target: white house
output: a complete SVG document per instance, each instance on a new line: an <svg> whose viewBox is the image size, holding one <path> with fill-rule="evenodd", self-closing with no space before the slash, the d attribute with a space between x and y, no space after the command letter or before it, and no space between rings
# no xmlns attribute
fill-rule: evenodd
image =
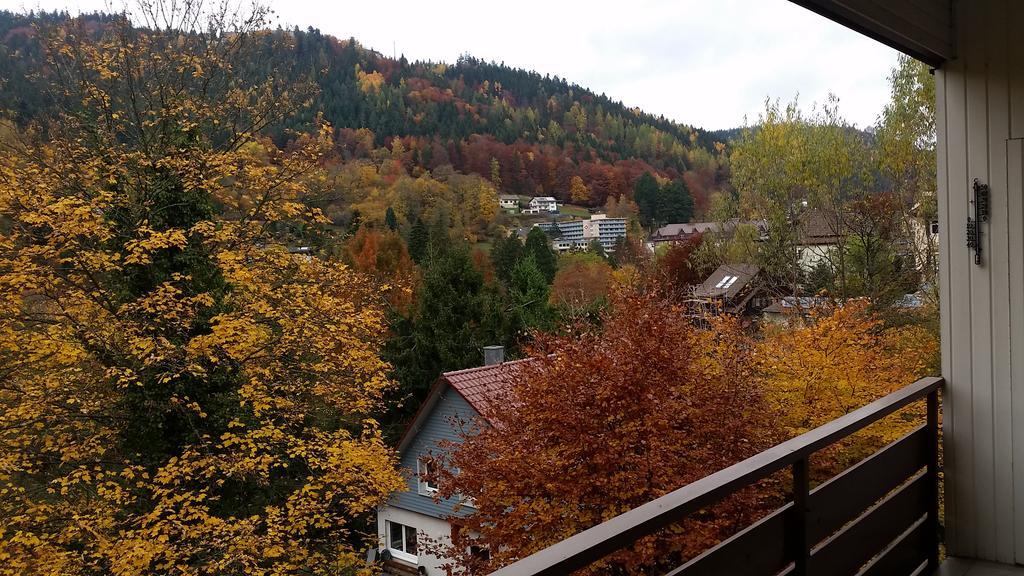
<svg viewBox="0 0 1024 576"><path fill-rule="evenodd" d="M809 210L799 216L796 222L800 236L797 247L801 268L806 271L812 270L821 262L830 263L843 242L844 235L838 223L821 211Z"/></svg>
<svg viewBox="0 0 1024 576"><path fill-rule="evenodd" d="M556 200L554 197L547 196L545 197L535 197L530 200L528 208L522 212L526 213L553 213L558 212L558 208Z"/></svg>
<svg viewBox="0 0 1024 576"><path fill-rule="evenodd" d="M519 206L519 197L515 195L499 195L499 204L502 209L511 210L516 210Z"/></svg>

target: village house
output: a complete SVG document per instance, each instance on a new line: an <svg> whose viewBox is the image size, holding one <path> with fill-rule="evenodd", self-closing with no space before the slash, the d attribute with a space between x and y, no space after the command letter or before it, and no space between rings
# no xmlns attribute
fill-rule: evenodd
<svg viewBox="0 0 1024 576"><path fill-rule="evenodd" d="M810 271L822 263L830 263L843 242L844 233L836 218L831 218L823 212L818 210L807 210L796 218L795 223L800 234L797 246L797 251L800 265L803 270Z"/></svg>
<svg viewBox="0 0 1024 576"><path fill-rule="evenodd" d="M659 247L681 243L706 234L714 234L720 239L728 239L742 226L752 226L757 228L758 238L762 240L767 239L767 224L763 220L751 221L745 221L737 219L730 219L722 222L675 223L664 225L657 229L647 238L646 245L650 251L655 252Z"/></svg>
<svg viewBox="0 0 1024 576"><path fill-rule="evenodd" d="M689 311L692 316L701 318L721 313L740 315L747 315L764 307L767 303L760 275L761 270L755 264L722 264L702 283L694 287L691 297Z"/></svg>
<svg viewBox="0 0 1024 576"><path fill-rule="evenodd" d="M502 209L509 210L515 210L519 208L519 197L515 195L499 195L499 204Z"/></svg>
<svg viewBox="0 0 1024 576"><path fill-rule="evenodd" d="M407 489L395 494L378 510L377 521L379 556L384 562L387 573L395 575L440 575L445 573L442 567L448 561L425 550L425 543L444 545L451 542L453 531L458 529L458 518L472 513L472 502L462 498L437 499L438 487L430 469L430 458L440 453L440 441L459 441L459 422L472 423L486 413L486 406L500 399L509 388L512 379L526 360L504 362L504 349L498 345L484 348L484 366L444 373L438 378L400 440L398 448L401 468L406 472Z"/></svg>
<svg viewBox="0 0 1024 576"><path fill-rule="evenodd" d="M805 318L815 311L826 307L835 303L831 298L816 296L786 296L775 300L770 304L762 309L762 317L764 321L776 324L784 324L794 318Z"/></svg>
<svg viewBox="0 0 1024 576"><path fill-rule="evenodd" d="M523 214L558 213L558 207L557 202L554 197L547 196L543 197L535 197L530 200L527 208L522 211Z"/></svg>

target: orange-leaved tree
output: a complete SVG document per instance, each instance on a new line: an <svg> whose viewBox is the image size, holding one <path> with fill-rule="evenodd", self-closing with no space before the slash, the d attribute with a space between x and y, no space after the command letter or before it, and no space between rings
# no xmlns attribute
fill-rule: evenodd
<svg viewBox="0 0 1024 576"><path fill-rule="evenodd" d="M669 290L682 299L689 296L691 287L702 282L707 274L699 268L695 253L701 249L702 235L698 234L679 243L672 243L663 249L658 256L656 271Z"/></svg>
<svg viewBox="0 0 1024 576"><path fill-rule="evenodd" d="M580 317L596 310L605 304L612 284L612 268L605 260L596 255L585 254L563 256L561 265L555 275L549 299L550 304L560 310L563 316L571 318Z"/></svg>
<svg viewBox="0 0 1024 576"><path fill-rule="evenodd" d="M240 80L234 71L247 64L266 13L262 8L235 20L233 3L208 12L199 1L141 3L134 18L151 26L139 30L126 15L96 26L78 19L39 32L49 62L43 74L55 106L52 116L27 127L0 149L0 574L167 575L350 573L365 570L360 532L376 506L403 482L371 416L390 382L378 352L385 330L379 289L341 263L317 254L290 255L282 231L317 228L326 218L302 202L305 194L323 184L322 155L331 148L329 127L321 127L282 150L260 138L263 129L306 106L310 90L276 78L253 84Z"/></svg>
<svg viewBox="0 0 1024 576"><path fill-rule="evenodd" d="M388 300L395 309L405 312L411 303L415 276L414 265L404 241L397 232L389 230L379 230L363 225L346 244L346 257L355 269L376 279L384 285L388 292Z"/></svg>
<svg viewBox="0 0 1024 576"><path fill-rule="evenodd" d="M913 324L897 327L887 327L871 313L868 301L851 301L846 304L815 310L807 321L784 327L768 327L757 349L759 371L767 397L776 405L788 435L798 435L863 406L926 375L936 353L938 343L932 332ZM896 439L922 422L923 406L916 405L869 428L851 444L834 453L832 465L839 466Z"/></svg>
<svg viewBox="0 0 1024 576"><path fill-rule="evenodd" d="M559 336L539 336L531 363L522 368L506 397L485 410L488 424L464 422L461 443L446 443L438 453L441 496L460 495L473 499L471 514L458 520L459 528L447 552L454 560L452 572L482 573L553 544L760 451L775 441L774 419L752 376L752 359L734 321L725 320L713 330L699 331L683 319L683 310L656 292L633 289L613 294L610 309L603 313L602 328L582 321ZM639 573L690 556L763 511L770 495L753 491L649 538L605 559L595 570L600 573ZM463 553L469 545L487 547L490 559Z"/></svg>

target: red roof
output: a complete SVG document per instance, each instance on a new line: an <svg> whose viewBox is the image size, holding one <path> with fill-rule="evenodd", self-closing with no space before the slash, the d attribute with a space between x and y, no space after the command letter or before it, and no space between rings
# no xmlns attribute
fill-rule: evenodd
<svg viewBox="0 0 1024 576"><path fill-rule="evenodd" d="M443 373L441 377L453 388L462 395L471 406L479 413L485 414L487 405L501 399L510 391L512 382L524 364L532 359L524 359L499 364Z"/></svg>
<svg viewBox="0 0 1024 576"><path fill-rule="evenodd" d="M510 391L513 380L525 364L534 359L526 359L444 373L439 377L404 432L399 444L399 451L403 452L420 428L424 419L428 417L440 394L446 384L458 392L479 414L484 415L489 404L502 400L506 393Z"/></svg>

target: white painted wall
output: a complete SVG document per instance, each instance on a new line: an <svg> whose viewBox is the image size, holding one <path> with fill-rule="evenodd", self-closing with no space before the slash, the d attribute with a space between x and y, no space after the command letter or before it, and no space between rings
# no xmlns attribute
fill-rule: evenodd
<svg viewBox="0 0 1024 576"><path fill-rule="evenodd" d="M936 72L937 90L939 205L941 242L940 261L942 372L948 383L944 404L946 541L950 554L1024 564L1024 465L1024 443L1024 187L1024 150L1019 139L1024 135L1024 2L1017 0L972 0L954 2L958 56ZM990 221L983 225L983 266L974 265L973 254L965 246L965 223L970 212L970 185L975 178L991 186Z"/></svg>
<svg viewBox="0 0 1024 576"><path fill-rule="evenodd" d="M799 262L802 269L806 272L813 270L818 264L824 262L828 263L832 261L835 253L838 249L838 244L816 244L812 245L798 246Z"/></svg>
<svg viewBox="0 0 1024 576"><path fill-rule="evenodd" d="M450 544L451 526L448 522L437 518L391 506L385 505L378 510L378 539L381 550L387 547L386 522L389 520L417 528L419 536L418 548L421 550L418 559L418 565L426 568L426 575L431 576L445 575L445 572L442 567L447 561L436 556L423 553L425 538L437 543Z"/></svg>

